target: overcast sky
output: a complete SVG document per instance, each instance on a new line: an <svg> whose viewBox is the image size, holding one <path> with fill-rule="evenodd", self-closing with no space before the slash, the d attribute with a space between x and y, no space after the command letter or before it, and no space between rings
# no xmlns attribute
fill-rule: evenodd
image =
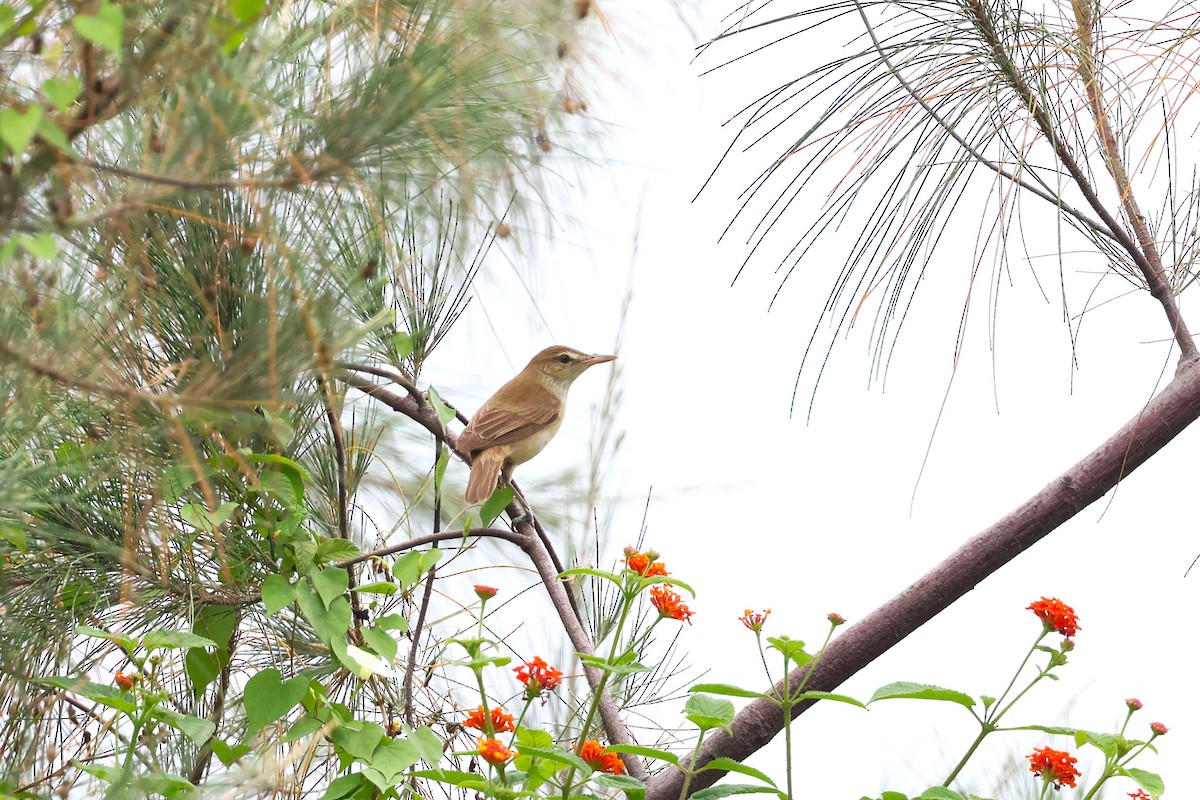
<svg viewBox="0 0 1200 800"><path fill-rule="evenodd" d="M1131 417L1175 367L1162 316L1147 294L1134 295L1091 312L1081 330L1075 371L1056 286L1044 298L1022 253L997 315L993 346L986 296L975 299L959 370L951 368L978 220L964 219L961 246L939 252L884 386L869 383L868 325L836 347L808 423L804 419L814 374L802 376L798 414L788 414L797 367L832 278L832 250L808 257L769 314L777 252L759 254L731 288L746 247L716 241L757 161L741 159L695 204L691 199L733 134L720 123L780 78L780 57L700 79L691 48L717 28L719 5L689 19L694 35L669 11L608 9L617 44L607 56L622 85L587 97L608 163L583 171L573 211L550 246L517 237L498 244L466 316L425 378L444 386L468 413L542 347L555 343L608 353L618 332L621 300L631 278L633 300L620 359L625 397L618 421L626 436L609 487L616 521L604 534L612 558L635 539L650 487L649 539L676 576L697 588L696 615L682 642L708 680L764 687L750 636L736 620L745 608L773 608L767 633L819 641L830 610L858 620L1061 473ZM862 699L892 680L926 681L978 694L999 694L1040 627L1025 606L1044 594L1073 604L1083 626L1061 682L1042 686L1008 717L1008 724L1064 724L1104 731L1120 724L1126 696L1145 702L1129 733L1141 738L1155 720L1172 728L1159 749L1135 765L1164 775L1169 797L1200 796L1200 776L1189 761L1200 748L1193 620L1200 588L1185 572L1197 552L1195 469L1199 432L1190 429L1108 496L1024 554L841 688ZM891 788L913 794L942 779L974 735L967 714L957 707L894 700L863 711L840 705L805 714L799 724L800 797L853 798ZM606 385L605 364L576 382L566 423L551 446L517 475L536 508L538 476L585 465L591 405ZM976 756L961 785L985 792L1009 753L1021 757L1040 745L1076 750L1069 740L1022 732L994 736L997 748ZM805 64L844 43L816 36L785 55ZM528 261L523 274L539 274L536 314L527 308L512 266ZM1096 284L1096 260L1068 263L1082 291ZM1053 254L1056 242L1031 232L1025 244L1033 254ZM783 780L777 748L752 762ZM1100 766L1097 750L1075 752L1085 773ZM807 209L795 208L787 224L799 229L808 223ZM1113 782L1110 797L1134 790L1132 782Z"/></svg>

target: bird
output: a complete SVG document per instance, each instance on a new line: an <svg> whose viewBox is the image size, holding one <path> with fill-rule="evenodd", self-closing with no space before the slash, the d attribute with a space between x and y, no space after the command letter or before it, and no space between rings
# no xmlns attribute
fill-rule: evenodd
<svg viewBox="0 0 1200 800"><path fill-rule="evenodd" d="M471 456L471 470L465 494L467 504L479 503L488 499L495 490L500 476L510 481L515 467L535 457L556 434L562 423L568 391L572 383L591 366L616 360L617 356L588 354L570 347L556 345L547 348L535 355L521 372L495 392L478 410L457 440L459 450Z"/></svg>

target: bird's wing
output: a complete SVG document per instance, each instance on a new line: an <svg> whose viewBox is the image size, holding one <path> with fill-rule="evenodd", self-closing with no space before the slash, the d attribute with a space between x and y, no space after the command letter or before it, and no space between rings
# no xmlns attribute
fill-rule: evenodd
<svg viewBox="0 0 1200 800"><path fill-rule="evenodd" d="M474 416L457 441L460 450L471 452L518 441L555 422L559 417L559 411L551 404L516 407L504 403L502 399L493 396Z"/></svg>

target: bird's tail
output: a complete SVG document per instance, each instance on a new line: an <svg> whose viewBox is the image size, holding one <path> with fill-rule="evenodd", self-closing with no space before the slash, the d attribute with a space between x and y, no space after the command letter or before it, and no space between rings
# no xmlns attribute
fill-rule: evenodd
<svg viewBox="0 0 1200 800"><path fill-rule="evenodd" d="M476 455L471 466L470 475L465 493L465 499L468 504L481 503L489 498L496 488L505 457L485 449Z"/></svg>

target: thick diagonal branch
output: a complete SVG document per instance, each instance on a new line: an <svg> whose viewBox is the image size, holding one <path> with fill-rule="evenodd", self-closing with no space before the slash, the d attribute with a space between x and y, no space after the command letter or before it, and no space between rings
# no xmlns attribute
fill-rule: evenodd
<svg viewBox="0 0 1200 800"><path fill-rule="evenodd" d="M834 640L805 688L832 691L996 571L1104 495L1200 417L1200 369L1191 361L1161 393L1103 444L991 527L976 535L927 574ZM705 740L696 761L700 766L720 756L741 760L765 746L783 727L780 709L768 701L754 701L737 715L728 733L719 732ZM677 800L686 777L679 768L671 768L651 780L645 800ZM710 785L725 773L713 769L694 777L689 792ZM795 672L788 679L796 687L803 673ZM797 715L808 709L806 704L795 711Z"/></svg>

